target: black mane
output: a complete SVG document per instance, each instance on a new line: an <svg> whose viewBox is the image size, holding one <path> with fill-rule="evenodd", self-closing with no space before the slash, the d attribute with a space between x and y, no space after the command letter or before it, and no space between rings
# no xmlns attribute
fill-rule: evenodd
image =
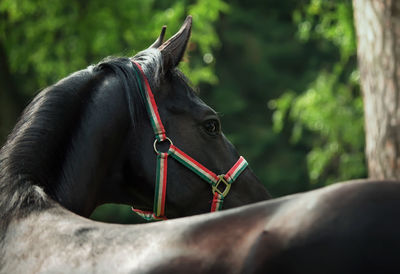
<svg viewBox="0 0 400 274"><path fill-rule="evenodd" d="M4 236L4 231L12 217L21 217L33 211L49 207L54 204L52 195L54 184L61 176L65 176L62 172L62 165L66 154L73 144L75 135L81 124L83 115L90 106L91 99L97 88L108 75L115 75L126 95L133 124L145 113L143 99L139 93L131 62L128 58L109 58L95 66L74 73L40 92L26 108L17 124L0 151L0 234Z"/></svg>

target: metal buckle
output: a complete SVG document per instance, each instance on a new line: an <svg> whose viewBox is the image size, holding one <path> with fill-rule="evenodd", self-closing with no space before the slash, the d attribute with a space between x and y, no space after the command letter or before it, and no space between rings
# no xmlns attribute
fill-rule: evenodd
<svg viewBox="0 0 400 274"><path fill-rule="evenodd" d="M216 192L223 196L225 198L229 191L231 187L231 183L230 185L224 178L224 175L218 175L219 180L217 182L214 187L213 185L212 188L212 192L214 193ZM219 189L218 188L221 182L225 184L225 189L222 191Z"/></svg>
<svg viewBox="0 0 400 274"><path fill-rule="evenodd" d="M166 137L166 139L162 141L160 141L157 139L156 138L153 144L154 151L158 154L159 154L163 153L161 152L157 149L157 143L160 143L168 141L170 143L169 148L172 144L173 146L173 143L170 138ZM168 150L167 151L168 153Z"/></svg>

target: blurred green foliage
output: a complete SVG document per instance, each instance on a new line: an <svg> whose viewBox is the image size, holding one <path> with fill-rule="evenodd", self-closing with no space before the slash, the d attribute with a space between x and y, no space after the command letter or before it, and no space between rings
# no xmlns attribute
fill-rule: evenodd
<svg viewBox="0 0 400 274"><path fill-rule="evenodd" d="M207 0L192 1L172 0L159 2L151 0L97 1L82 1L78 0L49 2L41 0L3 0L0 4L0 9L2 20L0 26L0 40L6 52L11 73L17 78L24 79L20 92L30 95L39 88L50 84L72 72L83 68L91 63L97 62L109 55L132 55L147 47L158 37L162 25L168 25L167 36L173 34L180 26L187 14L192 14L196 23L193 28L192 42L199 53L204 54L210 51L218 45L219 41L212 24L218 19L218 14L222 11L226 11L228 6L221 1ZM216 82L212 67L205 68L194 64L185 70L191 74L194 83L202 82Z"/></svg>
<svg viewBox="0 0 400 274"><path fill-rule="evenodd" d="M307 163L311 182L319 185L328 184L336 181L362 177L366 176L366 170L364 150L363 107L359 84L359 74L356 64L356 45L351 0L334 1L312 0L308 4L294 12L294 21L298 26L298 37L305 42L313 40L323 43L331 43L338 49L337 60L319 72L314 81L310 82L304 92L297 95L291 91L286 92L278 99L271 102L271 106L276 110L273 117L275 130L281 131L286 121L287 115L294 124L291 139L293 143L299 142L303 137L303 131L307 130L312 133L309 139L310 151L307 155Z"/></svg>
<svg viewBox="0 0 400 274"><path fill-rule="evenodd" d="M356 66L356 46L350 0L271 0L267 1L255 0L173 0L157 1L151 0L87 1L1 0L0 5L0 136L2 141L15 122L16 116L39 89L47 86L70 73L110 55L132 55L149 46L158 36L162 25L168 25L167 38L177 30L187 14L193 15L192 38L188 48L188 58L180 66L191 80L200 87L203 99L220 113L224 131L274 196L278 196L308 190L336 181L365 176L364 142L362 104ZM106 205L94 213L94 219L118 222L138 222L128 208Z"/></svg>

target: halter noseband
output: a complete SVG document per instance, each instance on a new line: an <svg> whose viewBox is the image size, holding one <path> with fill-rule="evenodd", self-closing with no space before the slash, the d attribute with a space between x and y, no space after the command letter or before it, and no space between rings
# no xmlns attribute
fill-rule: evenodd
<svg viewBox="0 0 400 274"><path fill-rule="evenodd" d="M154 146L154 150L157 155L157 164L153 212L149 211L144 211L132 208L132 210L147 220L165 220L165 205L167 178L167 160L169 155L211 185L212 189L213 197L211 208L211 212L217 211L222 209L222 204L230 189L231 185L239 176L248 165L247 161L241 156L229 171L225 174L217 175L205 167L175 146L167 136L159 114L157 106L148 81L140 65L136 62L132 60L135 74L141 94L145 97L145 101L146 107L155 136ZM157 144L165 141L169 142L169 149L165 152L160 152L157 148ZM219 188L222 186L222 190Z"/></svg>

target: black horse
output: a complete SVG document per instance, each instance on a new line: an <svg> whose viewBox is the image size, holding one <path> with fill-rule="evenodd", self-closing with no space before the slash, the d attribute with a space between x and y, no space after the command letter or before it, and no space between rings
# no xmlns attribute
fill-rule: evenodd
<svg viewBox="0 0 400 274"><path fill-rule="evenodd" d="M96 65L74 73L40 92L28 106L0 152L0 246L4 246L7 238L13 231L9 228L16 222L55 208L63 208L87 218L98 205L109 202L132 205L139 210L151 211L153 207L156 171L156 154L153 149L154 134L146 109L144 96L140 92L141 81L148 80L158 106L159 113L168 135L179 148L218 175L227 172L240 156L222 133L219 119L216 112L199 99L187 79L177 68L184 54L191 32L191 17L189 16L178 33L163 43L165 27L155 43L132 58L109 58ZM179 162L172 160L168 162L168 185L166 189L166 217L174 218L209 212L213 198L210 186L198 176ZM251 170L247 167L234 183L224 202L224 208L231 208L267 199L270 196ZM136 62L143 69L144 75L138 79ZM1 249L0 258L4 258L5 249ZM156 149L164 149L161 142Z"/></svg>
<svg viewBox="0 0 400 274"><path fill-rule="evenodd" d="M142 99L137 92L138 81L133 75L134 68L130 59L111 59L72 75L40 93L27 108L0 153L0 273L95 273L336 273L400 273L398 255L400 247L400 186L398 182L361 181L344 183L309 192L258 203L215 213L141 225L126 226L93 222L81 216L88 216L97 205L106 202L132 203L142 209L151 210L154 191L155 163L152 131ZM218 118L212 110L197 98L185 77L175 69L182 56L189 37L191 18L189 17L180 31L166 43L161 43L163 34L153 47L135 56L134 60L142 66L153 89L163 122L170 137L186 152L215 172L224 173L236 162L238 155L221 133ZM179 163L171 160L168 165L167 216L171 218L209 211L211 192L207 184ZM267 193L248 168L234 184L224 204L225 209L268 198Z"/></svg>
<svg viewBox="0 0 400 274"><path fill-rule="evenodd" d="M105 59L99 64L74 73L40 92L26 109L1 151L0 190L0 216L6 220L29 211L51 206L56 202L71 211L82 216L89 216L98 205L105 203L127 204L143 210L152 210L155 187L156 156L153 150L154 137L143 99L138 90L132 62L129 58ZM182 58L190 35L192 17L188 17L180 31L168 41L162 43L165 28L159 39L148 49L134 56L133 60L141 65L152 87L162 120L169 136L177 146L209 169L218 174L227 172L239 157L234 148L221 132L221 126L216 112L200 100L183 74L176 68ZM210 186L189 170L175 161L168 161L168 184L166 198L166 214L168 218L188 216L209 211L212 198ZM233 185L223 207L230 208L270 198L268 193L250 169L246 169Z"/></svg>

